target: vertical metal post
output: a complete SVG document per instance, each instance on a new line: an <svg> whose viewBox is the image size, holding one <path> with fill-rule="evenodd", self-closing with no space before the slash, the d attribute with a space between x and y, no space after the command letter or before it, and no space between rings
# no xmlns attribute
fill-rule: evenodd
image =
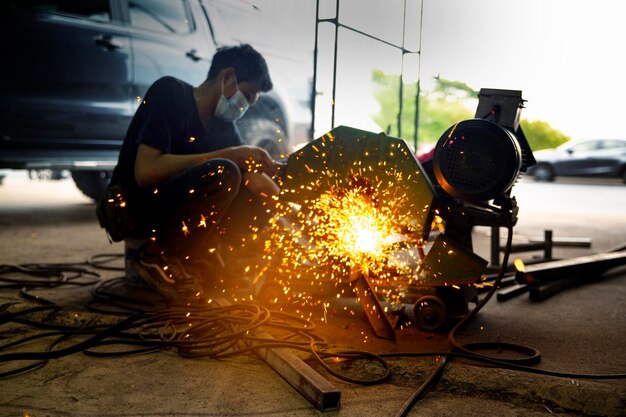
<svg viewBox="0 0 626 417"><path fill-rule="evenodd" d="M402 124L403 102L403 69L401 69L399 81L399 91L398 96L399 104L397 118L397 137L402 138ZM404 66L404 52L402 52L402 61L401 65Z"/></svg>
<svg viewBox="0 0 626 417"><path fill-rule="evenodd" d="M500 266L500 234L499 227L493 225L491 228L491 262L490 260L491 266L495 267Z"/></svg>
<svg viewBox="0 0 626 417"><path fill-rule="evenodd" d="M340 0L336 0L336 11L334 20L335 28L335 32L333 64L333 84L332 88L331 117L331 129L335 128L335 112L336 96L337 74L337 67L338 45L339 16L340 4L339 6Z"/></svg>
<svg viewBox="0 0 626 417"><path fill-rule="evenodd" d="M311 124L309 136L309 141L313 140L315 136L316 108L317 86L317 72L318 54L319 32L319 16L320 0L316 0L316 10L315 33L314 45L313 58L313 77L312 81L310 105L311 107Z"/></svg>
<svg viewBox="0 0 626 417"><path fill-rule="evenodd" d="M423 23L423 12L424 0L422 0L420 6L420 24L419 37L418 54L419 58L418 67L417 81L416 86L415 109L414 122L414 144L415 152L419 151L418 150L418 145L419 135L418 131L419 127L420 102L421 86L420 82L421 76L422 44L422 35L423 31L422 27Z"/></svg>
<svg viewBox="0 0 626 417"><path fill-rule="evenodd" d="M401 59L401 63L399 83L399 88L398 97L399 103L397 119L397 136L402 139L402 125L403 103L403 85L404 63L404 59L406 51L405 48L406 21L406 12L407 2L408 1L404 0L403 26L402 30Z"/></svg>
<svg viewBox="0 0 626 417"><path fill-rule="evenodd" d="M547 260L552 260L553 252L552 254L553 242L553 231L551 230L544 230L544 259Z"/></svg>

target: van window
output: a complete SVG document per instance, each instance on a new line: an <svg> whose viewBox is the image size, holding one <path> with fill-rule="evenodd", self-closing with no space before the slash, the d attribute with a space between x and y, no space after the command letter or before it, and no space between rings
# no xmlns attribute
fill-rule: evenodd
<svg viewBox="0 0 626 417"><path fill-rule="evenodd" d="M189 33L192 27L185 0L129 0L129 4L130 22L133 27L157 32L179 34Z"/></svg>
<svg viewBox="0 0 626 417"><path fill-rule="evenodd" d="M109 5L109 0L21 0L12 0L10 3L11 7L19 9L30 9L34 11L71 15L101 22L107 22L111 21L111 13Z"/></svg>

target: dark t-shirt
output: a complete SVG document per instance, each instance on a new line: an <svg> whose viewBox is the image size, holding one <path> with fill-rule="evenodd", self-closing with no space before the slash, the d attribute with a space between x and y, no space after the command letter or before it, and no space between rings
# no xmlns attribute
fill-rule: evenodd
<svg viewBox="0 0 626 417"><path fill-rule="evenodd" d="M129 127L110 184L121 184L127 194L126 198L133 208L130 215L137 216L144 210L149 209L154 187L142 188L137 184L134 174L134 166L139 144L144 144L170 154L192 154L208 152L242 144L238 131L233 122L225 122L215 118L210 118L208 127L205 129L199 117L192 86L184 81L171 77L163 77L155 82L148 90Z"/></svg>

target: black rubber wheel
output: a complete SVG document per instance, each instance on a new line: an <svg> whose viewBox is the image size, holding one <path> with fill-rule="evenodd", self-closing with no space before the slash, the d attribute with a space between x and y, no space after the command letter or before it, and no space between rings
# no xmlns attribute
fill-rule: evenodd
<svg viewBox="0 0 626 417"><path fill-rule="evenodd" d="M252 118L241 120L238 124L238 128L244 143L251 145L258 146L265 149L274 160L286 158L288 150L288 143L285 130L280 125L272 120L265 118Z"/></svg>
<svg viewBox="0 0 626 417"><path fill-rule="evenodd" d="M420 298L416 301L413 308L414 318L417 324L421 329L431 331L439 329L444 323L446 319L447 310L446 307L439 297L428 295Z"/></svg>
<svg viewBox="0 0 626 417"><path fill-rule="evenodd" d="M111 171L84 171L72 171L71 174L74 181L78 189L86 196L97 202L104 192L109 184L112 173Z"/></svg>
<svg viewBox="0 0 626 417"><path fill-rule="evenodd" d="M553 181L554 177L554 172L552 168L549 164L539 163L533 170L533 177L538 181L547 181L545 182Z"/></svg>

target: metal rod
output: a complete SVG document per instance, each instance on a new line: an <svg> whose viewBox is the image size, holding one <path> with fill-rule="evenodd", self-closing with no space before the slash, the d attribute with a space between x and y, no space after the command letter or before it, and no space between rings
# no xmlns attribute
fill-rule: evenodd
<svg viewBox="0 0 626 417"><path fill-rule="evenodd" d="M337 75L338 42L339 18L339 14L340 6L339 4L340 0L336 0L336 12L334 20L335 26L334 52L333 59L333 77L331 105L331 128L332 130L335 126L336 95Z"/></svg>
<svg viewBox="0 0 626 417"><path fill-rule="evenodd" d="M398 97L399 102L397 118L397 137L402 138L402 122L403 106L403 102L404 88L403 90L404 79L403 75L404 75L405 42L406 28L406 12L407 2L408 1L404 0L403 16L402 37L402 43L401 62L399 82L399 86Z"/></svg>
<svg viewBox="0 0 626 417"><path fill-rule="evenodd" d="M305 398L320 411L327 411L338 410L340 406L341 395L341 391L324 378L292 352L285 348L259 348L257 353L274 371L280 375ZM256 330L253 335L266 339L274 339L271 335L266 332ZM215 299L217 305L224 306L232 305L229 301L223 298Z"/></svg>
<svg viewBox="0 0 626 417"><path fill-rule="evenodd" d="M553 234L552 230L544 230L544 259L548 260L552 260L553 238Z"/></svg>
<svg viewBox="0 0 626 417"><path fill-rule="evenodd" d="M529 300L536 302L542 301L565 289L582 283L589 280L589 277L579 276L573 276L575 277L566 278L554 281L550 281L539 285L528 285L529 291Z"/></svg>
<svg viewBox="0 0 626 417"><path fill-rule="evenodd" d="M396 334L394 329L384 312L381 305L368 280L364 273L359 269L354 269L351 272L351 280L352 286L361 305L375 333L378 337L396 341Z"/></svg>
<svg viewBox="0 0 626 417"><path fill-rule="evenodd" d="M310 367L297 356L286 348L269 348L265 349L258 349L259 356L269 364L272 369L280 375L293 387L313 405L320 411L328 411L339 410L341 399L341 391ZM263 338L272 338L272 336L264 332L255 332L256 335Z"/></svg>
<svg viewBox="0 0 626 417"><path fill-rule="evenodd" d="M552 237L552 247L569 247L590 248L592 245L592 241L590 238L574 237ZM541 238L537 237L535 238L530 238L528 242L533 243L542 242L545 237Z"/></svg>
<svg viewBox="0 0 626 417"><path fill-rule="evenodd" d="M418 152L418 147L419 133L418 133L420 118L420 103L419 103L421 91L421 82L420 84L421 76L422 44L423 24L423 12L424 0L422 0L420 4L420 25L419 36L418 55L419 59L418 64L418 69L416 87L415 107L414 122L414 144L415 152Z"/></svg>
<svg viewBox="0 0 626 417"><path fill-rule="evenodd" d="M522 271L516 272L516 279L519 283L534 284L541 282L552 281L570 277L594 274L599 275L608 270L614 267L626 264L626 252L622 252L604 253L536 264L528 266Z"/></svg>
<svg viewBox="0 0 626 417"><path fill-rule="evenodd" d="M335 24L340 27L344 28L361 35L384 44L400 50L407 53L419 53L418 51L414 51L408 50L403 47L382 39L369 34L360 30L347 25L343 24L336 20L336 18L332 18L330 19L319 19L319 22L323 23L324 22L329 22Z"/></svg>
<svg viewBox="0 0 626 417"><path fill-rule="evenodd" d="M502 290L498 291L497 296L497 301L506 301L524 293L529 291L529 285L523 284L517 284Z"/></svg>
<svg viewBox="0 0 626 417"><path fill-rule="evenodd" d="M496 266L494 267L500 266L500 234L499 227L495 226L491 226L491 266Z"/></svg>
<svg viewBox="0 0 626 417"><path fill-rule="evenodd" d="M311 124L309 136L308 140L311 141L315 138L316 107L317 87L317 74L318 54L319 32L319 14L320 0L316 0L316 13L315 36L314 42L313 61L313 75L311 93L311 99L310 103L311 109Z"/></svg>

